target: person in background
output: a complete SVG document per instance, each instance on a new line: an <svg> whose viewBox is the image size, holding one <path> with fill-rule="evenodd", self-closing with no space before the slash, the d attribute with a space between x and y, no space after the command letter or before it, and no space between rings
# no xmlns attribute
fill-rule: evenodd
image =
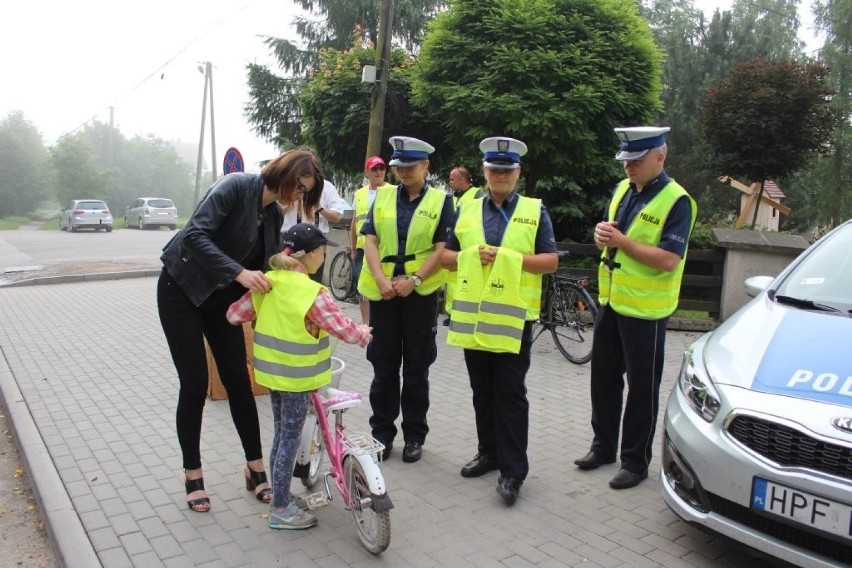
<svg viewBox="0 0 852 568"><path fill-rule="evenodd" d="M463 348L473 397L478 443L477 455L460 469L462 477L478 477L499 468L497 491L508 505L514 504L529 470L527 454L529 411L525 378L530 365L532 324L538 319L541 300L542 274L555 272L558 265L557 250L550 217L540 200L518 195L515 188L521 174L520 159L528 150L522 141L506 137L491 137L480 142L486 186L484 198L461 203L440 261L444 267L457 273L457 280L466 284L457 289L447 343Z"/></svg>
<svg viewBox="0 0 852 568"><path fill-rule="evenodd" d="M329 180L325 180L317 203L297 202L285 208L283 232L298 223L305 222L311 223L319 227L322 233L327 236L330 231L330 223L338 223L342 219L343 213L348 207L346 203L339 195L335 186ZM310 275L311 279L322 284L325 263L323 263L316 272Z"/></svg>
<svg viewBox="0 0 852 568"><path fill-rule="evenodd" d="M437 292L444 282L444 272L438 264L453 212L452 199L446 192L429 186L426 180L432 146L418 139L402 136L389 138L394 150L390 163L401 183L398 187L380 188L361 231L365 236L364 252L367 266L360 274L358 291L370 300L369 315L374 338L367 350L367 358L373 364L374 376L370 391L372 414L370 421L373 436L384 444L383 460L389 457L397 430L394 422L402 411L402 430L405 444L402 454L403 462L416 462L422 458L422 447L428 433L427 413L429 406L429 369L437 355Z"/></svg>
<svg viewBox="0 0 852 568"><path fill-rule="evenodd" d="M591 393L593 441L589 453L573 462L582 470L590 470L615 462L621 430L620 469L608 484L615 489L632 488L647 478L657 419L667 321L677 306L688 241L697 215L697 204L680 185L667 176L664 167L667 151L665 137L668 127L633 127L614 129L622 143L615 159L622 162L626 178L617 185L602 221L595 226L594 243L602 251L599 269L599 301L601 306L594 330L591 366ZM626 374L628 393L622 416L624 380Z"/></svg>
<svg viewBox="0 0 852 568"><path fill-rule="evenodd" d="M300 222L283 233L283 251L270 259L271 271L266 274L273 287L267 295L250 291L228 309L227 318L235 326L255 319L254 369L256 382L270 389L275 434L270 455L272 478L272 499L270 503L268 526L274 529L305 529L316 525L317 517L301 507L298 499L291 499L290 486L297 452L310 401L310 392L331 382L329 334L349 343L366 346L371 338L369 326L357 324L342 313L325 287L307 278L324 261L326 244L333 244L315 225Z"/></svg>
<svg viewBox="0 0 852 568"><path fill-rule="evenodd" d="M459 165L451 170L448 180L448 184L454 199L454 204L456 208L464 201L470 200L482 196L482 191L478 188L472 185L470 172L467 167L463 165Z"/></svg>
<svg viewBox="0 0 852 568"><path fill-rule="evenodd" d="M360 233L379 188L393 188L394 186L386 182L385 177L387 166L384 160L379 156L372 156L366 160L364 172L368 183L356 191L353 198L353 205L354 211L350 229L351 252L353 261L353 279L356 287L363 265L365 236ZM359 307L363 323L369 323L369 301L359 294Z"/></svg>
<svg viewBox="0 0 852 568"><path fill-rule="evenodd" d="M165 245L161 259L164 265L157 284L157 303L160 320L178 376L180 386L176 412L177 435L182 454L188 507L195 512L209 512L210 501L204 487L200 449L201 428L209 377L204 341L208 343L227 393L231 416L240 438L247 463L244 472L247 486L261 502L269 502L271 495L264 470L257 408L251 388L243 330L228 324L225 315L229 305L247 290L261 294L270 291L270 281L265 275L268 257L280 251L280 231L283 221L281 209L303 199L308 203L318 201L323 179L318 162L311 151L292 150L267 163L259 174L233 173L223 177L213 184L184 227Z"/></svg>
<svg viewBox="0 0 852 568"><path fill-rule="evenodd" d="M482 191L478 188L471 185L471 174L467 167L460 165L450 171L448 184L454 199L454 205L457 210L463 202L483 196ZM441 324L446 327L450 325L452 304L455 286L455 280L456 274L450 271L447 275L447 281L444 292L444 310L447 316Z"/></svg>

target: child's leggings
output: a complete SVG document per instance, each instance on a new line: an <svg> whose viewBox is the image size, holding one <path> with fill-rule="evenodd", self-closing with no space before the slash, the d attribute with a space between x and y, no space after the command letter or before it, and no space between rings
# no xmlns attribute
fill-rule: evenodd
<svg viewBox="0 0 852 568"><path fill-rule="evenodd" d="M294 392L270 391L275 431L270 457L273 496L271 506L277 509L286 508L290 502L290 486L297 453L310 399L310 392Z"/></svg>

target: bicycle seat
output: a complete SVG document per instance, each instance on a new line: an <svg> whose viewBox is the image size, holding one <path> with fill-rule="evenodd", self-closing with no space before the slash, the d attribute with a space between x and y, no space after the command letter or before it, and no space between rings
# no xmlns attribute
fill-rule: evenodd
<svg viewBox="0 0 852 568"><path fill-rule="evenodd" d="M358 405L362 402L362 397L360 393L344 391L330 387L325 390L325 399L323 402L323 406L326 411L340 410L353 407Z"/></svg>

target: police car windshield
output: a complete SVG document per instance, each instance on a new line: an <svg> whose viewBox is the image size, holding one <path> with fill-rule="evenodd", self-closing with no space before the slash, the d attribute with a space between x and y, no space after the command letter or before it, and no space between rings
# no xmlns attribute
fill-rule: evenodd
<svg viewBox="0 0 852 568"><path fill-rule="evenodd" d="M772 296L775 301L805 309L816 309L833 312L837 311L848 312L852 307L852 223L846 223L811 247L797 262L779 285Z"/></svg>

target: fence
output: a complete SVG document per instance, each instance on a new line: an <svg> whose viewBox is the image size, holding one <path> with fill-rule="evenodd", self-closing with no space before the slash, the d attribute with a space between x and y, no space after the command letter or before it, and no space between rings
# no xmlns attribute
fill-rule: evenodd
<svg viewBox="0 0 852 568"><path fill-rule="evenodd" d="M678 309L707 312L713 325L720 319L725 255L725 251L719 247L709 250L689 250L685 267ZM570 252L568 264L575 258L591 258L596 262L600 256L600 252L595 245L559 242L558 249ZM562 269L566 272L587 277L595 284L592 289L597 300L597 266L593 268L584 268L574 267Z"/></svg>

